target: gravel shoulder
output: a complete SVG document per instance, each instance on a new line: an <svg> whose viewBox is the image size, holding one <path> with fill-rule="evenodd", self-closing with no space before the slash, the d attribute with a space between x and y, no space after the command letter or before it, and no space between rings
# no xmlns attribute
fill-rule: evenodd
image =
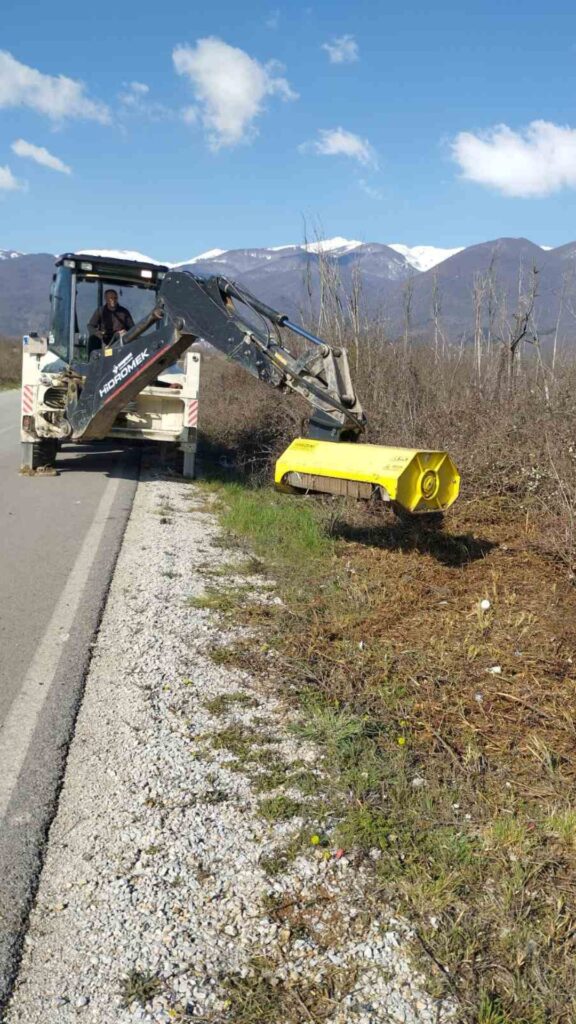
<svg viewBox="0 0 576 1024"><path fill-rule="evenodd" d="M316 751L289 731L291 711L248 675L215 662L209 651L225 647L227 636L215 611L193 605L205 590L207 565L212 572L230 562L230 554L218 545L219 527L197 485L147 476L138 488L95 648L24 951L22 966L4 1024L66 1024L73 1021L124 1024L140 1021L284 1022L326 1021L330 1024L429 1024L451 1020L451 1013L425 994L407 959L408 927L383 910L379 916L365 914L369 870L310 843L295 858L283 860L283 854L306 827L298 808L314 799L287 783L263 793L258 778L276 764L292 778L316 772ZM273 592L254 581L257 599L274 600ZM262 805L276 797L276 814L264 813Z"/></svg>

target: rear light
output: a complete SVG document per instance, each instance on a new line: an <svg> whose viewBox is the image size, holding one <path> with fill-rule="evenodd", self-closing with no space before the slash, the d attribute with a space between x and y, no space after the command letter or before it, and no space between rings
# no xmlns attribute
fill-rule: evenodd
<svg viewBox="0 0 576 1024"><path fill-rule="evenodd" d="M25 432L30 433L34 433L35 427L35 419L33 415L24 415L22 418L22 428Z"/></svg>

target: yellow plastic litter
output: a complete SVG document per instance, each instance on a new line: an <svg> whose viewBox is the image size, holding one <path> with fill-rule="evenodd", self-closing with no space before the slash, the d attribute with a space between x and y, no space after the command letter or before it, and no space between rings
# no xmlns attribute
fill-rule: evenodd
<svg viewBox="0 0 576 1024"><path fill-rule="evenodd" d="M411 513L444 511L452 505L459 493L460 476L449 455L444 452L388 447L376 445L328 442L297 438L276 462L275 483L280 489L288 491L300 490L321 491L336 494L347 494L354 497L369 498L376 488L383 500L395 502Z"/></svg>

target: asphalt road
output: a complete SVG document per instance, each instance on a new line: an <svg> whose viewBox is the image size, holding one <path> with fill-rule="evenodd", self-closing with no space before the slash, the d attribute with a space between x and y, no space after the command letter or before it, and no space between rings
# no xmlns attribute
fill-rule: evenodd
<svg viewBox="0 0 576 1024"><path fill-rule="evenodd" d="M53 815L91 648L133 498L138 474L138 452L105 442L85 447L66 446L56 460L60 476L19 477L19 392L0 392L0 1013L17 963L22 933L40 868L47 831Z"/></svg>

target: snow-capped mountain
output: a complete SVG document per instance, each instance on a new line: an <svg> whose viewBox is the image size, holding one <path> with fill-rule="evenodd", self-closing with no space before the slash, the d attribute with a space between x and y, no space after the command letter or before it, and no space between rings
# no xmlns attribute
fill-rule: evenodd
<svg viewBox="0 0 576 1024"><path fill-rule="evenodd" d="M339 236L337 236L331 239L319 240L302 245L301 248L309 252L335 255L339 256L344 255L356 249L365 243L355 240L348 240Z"/></svg>
<svg viewBox="0 0 576 1024"><path fill-rule="evenodd" d="M115 259L139 261L146 263L161 265L160 261L154 259L137 251L129 250L99 249L81 248L76 250L79 254L96 257L106 257Z"/></svg>
<svg viewBox="0 0 576 1024"><path fill-rule="evenodd" d="M323 253L341 256L364 244L359 241L346 239L339 236L330 239L322 240L301 244L292 243L283 245L247 250L227 250L215 248L202 253L187 260L172 264L174 267L190 265L197 263L218 261L220 257L225 256L229 253L240 251L249 252L262 258L270 259L274 253L285 253L303 251L314 253Z"/></svg>
<svg viewBox="0 0 576 1024"><path fill-rule="evenodd" d="M419 271L425 272L431 269L450 257L458 253L463 251L463 247L455 248L450 249L424 245L411 247L401 243L388 243L389 247L405 257L408 263L414 268Z"/></svg>
<svg viewBox="0 0 576 1024"><path fill-rule="evenodd" d="M226 250L215 248L198 255L188 260L182 261L178 263L171 264L174 268L181 266L190 265L199 262L209 260L214 260L225 253Z"/></svg>
<svg viewBox="0 0 576 1024"><path fill-rule="evenodd" d="M542 336L555 331L558 320L558 296L562 294L562 282L576 264L576 242L550 249L523 238L500 238L461 249L359 241L338 236L327 240L256 248L231 249L214 248L193 256L190 260L171 265L190 268L198 274L223 276L238 282L273 307L298 320L314 322L324 287L322 259L325 255L335 272L329 276L330 287L337 288L344 310L351 296L360 301L363 314L385 324L390 337L402 331L405 319L406 287L410 281L412 325L416 333L427 334L436 289L441 295L443 327L447 335L457 338L469 335L473 310L472 294L478 276L495 267L505 307L513 311L518 300L518 280L523 267L534 266L539 270L538 320ZM0 250L0 334L14 336L34 330L45 331L48 321L48 296L55 258L49 253L20 254L13 249ZM85 252L156 262L133 250L89 248ZM574 324L567 311L560 325L574 338Z"/></svg>
<svg viewBox="0 0 576 1024"><path fill-rule="evenodd" d="M216 262L227 263L229 254L240 252L250 252L254 258L258 254L258 259L271 259L276 254L287 255L291 253L305 252L330 256L337 259L357 250L377 243L365 243L358 240L351 240L338 235L333 238L298 244L294 243L249 250L227 250L215 248L174 265L179 266L193 265L197 263ZM409 266L419 271L425 272L451 256L461 252L462 248L450 249L424 245L411 247L402 243L385 243L386 247L401 255Z"/></svg>

